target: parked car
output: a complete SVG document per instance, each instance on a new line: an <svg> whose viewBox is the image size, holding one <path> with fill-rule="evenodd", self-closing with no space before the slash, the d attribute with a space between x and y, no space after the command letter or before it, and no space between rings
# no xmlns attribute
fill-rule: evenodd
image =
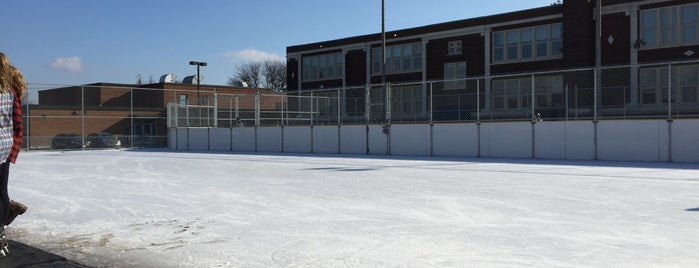
<svg viewBox="0 0 699 268"><path fill-rule="evenodd" d="M89 140L85 139L85 144L83 144L83 139L81 135L77 134L58 134L52 138L51 147L53 149L81 149L85 147L89 144Z"/></svg>
<svg viewBox="0 0 699 268"><path fill-rule="evenodd" d="M92 133L87 136L90 142L89 145L90 148L121 148L121 141L117 137L110 133L103 132L99 133Z"/></svg>

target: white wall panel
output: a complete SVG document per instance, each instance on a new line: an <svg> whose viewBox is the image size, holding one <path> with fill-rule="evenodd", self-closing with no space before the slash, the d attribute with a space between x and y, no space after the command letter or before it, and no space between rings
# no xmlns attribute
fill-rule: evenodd
<svg viewBox="0 0 699 268"><path fill-rule="evenodd" d="M386 154L388 146L388 142L387 135L383 133L383 125L370 125L368 134L369 154Z"/></svg>
<svg viewBox="0 0 699 268"><path fill-rule="evenodd" d="M667 121L648 120L646 121L599 121L598 126L597 141L598 159L603 160L642 161L664 161L668 160L668 137Z"/></svg>
<svg viewBox="0 0 699 268"><path fill-rule="evenodd" d="M256 143L255 128L232 128L231 133L232 151L241 152L255 152L256 148Z"/></svg>
<svg viewBox="0 0 699 268"><path fill-rule="evenodd" d="M167 141L168 149L172 150L176 150L177 148L178 139L177 138L177 133L178 129L176 128L168 128L168 139Z"/></svg>
<svg viewBox="0 0 699 268"><path fill-rule="evenodd" d="M366 154L367 143L366 136L366 127L363 125L353 125L351 126L342 126L340 129L340 149L341 153L354 154Z"/></svg>
<svg viewBox="0 0 699 268"><path fill-rule="evenodd" d="M231 128L213 128L209 130L210 140L209 146L211 151L227 151L231 150Z"/></svg>
<svg viewBox="0 0 699 268"><path fill-rule="evenodd" d="M336 126L317 126L313 128L313 152L316 153L335 154L340 153L340 144L339 135L340 127Z"/></svg>
<svg viewBox="0 0 699 268"><path fill-rule="evenodd" d="M565 131L566 123L556 122L539 122L533 125L534 129L535 143L534 158L553 159L563 159L566 157L565 138L566 138Z"/></svg>
<svg viewBox="0 0 699 268"><path fill-rule="evenodd" d="M530 122L505 122L503 123L495 123L481 124L481 156L485 157L504 158L532 158L532 127Z"/></svg>
<svg viewBox="0 0 699 268"><path fill-rule="evenodd" d="M429 156L431 149L431 141L430 126L421 124L408 124L404 125L391 125L391 154L398 155L406 155Z"/></svg>
<svg viewBox="0 0 699 268"><path fill-rule="evenodd" d="M283 130L283 151L293 153L310 153L312 148L311 132L312 130L310 126L305 127L284 127Z"/></svg>
<svg viewBox="0 0 699 268"><path fill-rule="evenodd" d="M209 150L209 137L208 133L209 129L207 128L189 128L189 150L194 150L198 151L203 150Z"/></svg>
<svg viewBox="0 0 699 268"><path fill-rule="evenodd" d="M433 133L433 156L450 156L473 157L478 156L478 125L474 124L435 124L432 129Z"/></svg>
<svg viewBox="0 0 699 268"><path fill-rule="evenodd" d="M672 161L681 162L690 162L699 163L699 120L676 120L671 123L672 127Z"/></svg>
<svg viewBox="0 0 699 268"><path fill-rule="evenodd" d="M262 152L282 152L282 132L281 128L275 127L261 127L257 129L257 151Z"/></svg>
<svg viewBox="0 0 699 268"><path fill-rule="evenodd" d="M594 124L589 121L582 121L578 122L561 122L557 124L564 124L565 138L565 159L586 160L593 160L595 157L594 132Z"/></svg>
<svg viewBox="0 0 699 268"><path fill-rule="evenodd" d="M676 120L671 123L661 120L626 120L622 121L598 121L595 144L595 124L589 121L543 122L533 125L529 122L506 122L478 124L436 124L431 128L427 124L393 125L391 131L391 155L421 155L450 156L472 157L477 156L480 148L480 157L512 158L530 158L534 152L536 158L559 159L594 159L607 160L634 161L670 161L699 163L699 120ZM367 134L365 125L346 126L293 127L279 128L275 127L257 128L210 129L204 128L182 128L168 131L168 148L175 150L227 150L251 152L256 151L262 152L333 153L366 154L369 147L369 154L386 154L388 137L383 133L383 125L371 125Z"/></svg>

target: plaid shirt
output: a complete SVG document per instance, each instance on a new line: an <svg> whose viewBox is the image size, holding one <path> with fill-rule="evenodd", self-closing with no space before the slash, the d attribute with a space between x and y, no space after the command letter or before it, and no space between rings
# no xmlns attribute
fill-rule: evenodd
<svg viewBox="0 0 699 268"><path fill-rule="evenodd" d="M12 163L15 163L16 160L20 151L23 138L23 132L22 109L21 100L16 92L13 88L12 91L14 97L12 111L13 130L12 133L12 146L7 160Z"/></svg>

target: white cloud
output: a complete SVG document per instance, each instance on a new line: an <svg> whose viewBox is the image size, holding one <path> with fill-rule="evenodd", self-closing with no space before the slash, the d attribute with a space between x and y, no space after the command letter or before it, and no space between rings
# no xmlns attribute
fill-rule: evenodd
<svg viewBox="0 0 699 268"><path fill-rule="evenodd" d="M58 70L66 71L74 73L78 73L82 72L83 69L82 60L80 57L75 56L73 57L69 57L59 58L54 61L50 64L51 67Z"/></svg>
<svg viewBox="0 0 699 268"><path fill-rule="evenodd" d="M270 53L253 49L246 49L239 51L227 51L224 55L229 58L235 61L261 61L274 60L283 61L284 57L278 55L273 53Z"/></svg>

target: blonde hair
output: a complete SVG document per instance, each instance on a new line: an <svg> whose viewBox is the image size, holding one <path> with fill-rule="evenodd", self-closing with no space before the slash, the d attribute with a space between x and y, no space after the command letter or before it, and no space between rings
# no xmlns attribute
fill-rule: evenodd
<svg viewBox="0 0 699 268"><path fill-rule="evenodd" d="M10 92L10 88L14 89L19 98L23 98L26 92L27 86L24 77L20 71L15 67L11 65L8 58L4 53L0 52L0 93L4 94Z"/></svg>
<svg viewBox="0 0 699 268"><path fill-rule="evenodd" d="M22 74L18 69L13 66L12 65L11 71L12 69L11 85L10 83L11 87L15 90L15 93L19 99L22 99L26 93L27 85Z"/></svg>
<svg viewBox="0 0 699 268"><path fill-rule="evenodd" d="M11 86L12 76L12 71L11 69L13 68L10 64L9 60L5 54L1 52L0 53L0 92L5 93L9 92L9 87Z"/></svg>

